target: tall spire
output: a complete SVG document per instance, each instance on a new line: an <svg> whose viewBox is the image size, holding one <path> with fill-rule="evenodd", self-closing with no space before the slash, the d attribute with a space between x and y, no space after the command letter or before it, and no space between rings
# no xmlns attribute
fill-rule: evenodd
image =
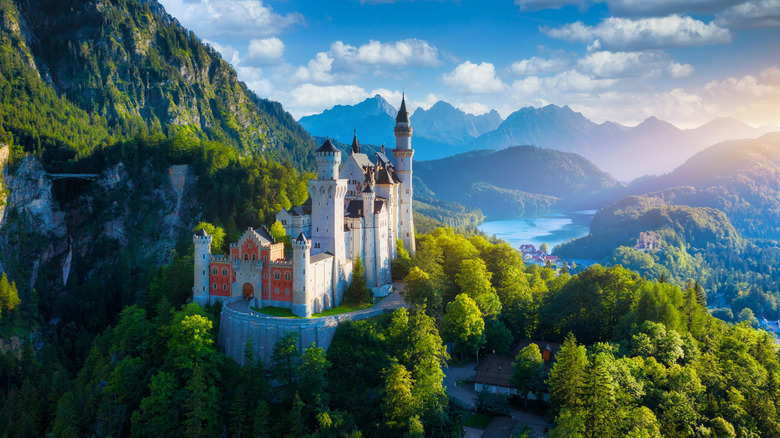
<svg viewBox="0 0 780 438"><path fill-rule="evenodd" d="M409 116L406 108L405 101L405 93L403 93L402 96L402 101L396 120L397 123L405 123L409 124L410 122Z"/></svg>
<svg viewBox="0 0 780 438"><path fill-rule="evenodd" d="M353 141L351 147L351 153L361 153L361 147L358 140L357 141L356 132L356 128L354 131Z"/></svg>

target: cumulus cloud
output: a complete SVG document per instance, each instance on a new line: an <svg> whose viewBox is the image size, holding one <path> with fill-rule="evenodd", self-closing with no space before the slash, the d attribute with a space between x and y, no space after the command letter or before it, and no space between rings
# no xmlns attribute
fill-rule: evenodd
<svg viewBox="0 0 780 438"><path fill-rule="evenodd" d="M170 14L177 18L183 25L202 37L210 39L227 36L241 37L254 36L267 36L279 34L292 25L305 23L301 13L277 14L261 0L161 0L160 2Z"/></svg>
<svg viewBox="0 0 780 438"><path fill-rule="evenodd" d="M337 41L331 45L330 54L336 58L346 63L355 64L398 67L415 66L436 66L440 64L438 57L438 50L426 41L415 39L406 39L400 41L387 43L371 40L367 44L357 47Z"/></svg>
<svg viewBox="0 0 780 438"><path fill-rule="evenodd" d="M286 108L292 112L297 116L309 115L321 111L325 108L329 108L335 105L352 105L360 102L370 96L362 87L355 85L331 85L323 86L310 83L305 83L297 86L291 90L285 104Z"/></svg>
<svg viewBox="0 0 780 438"><path fill-rule="evenodd" d="M273 93L274 88L270 80L264 77L263 71L261 68L253 67L238 66L236 70L241 80L246 84L249 89L254 91L259 96L269 96Z"/></svg>
<svg viewBox="0 0 780 438"><path fill-rule="evenodd" d="M581 71L593 74L598 77L609 78L640 77L656 76L663 73L672 78L678 79L690 76L693 72L693 65L675 63L668 54L658 51L632 52L621 52L600 51L589 53L578 61L578 67Z"/></svg>
<svg viewBox="0 0 780 438"><path fill-rule="evenodd" d="M722 26L742 29L764 27L773 27L780 26L780 0L751 0L749 1L735 5L719 13L716 19L716 23Z"/></svg>
<svg viewBox="0 0 780 438"><path fill-rule="evenodd" d="M262 39L254 39L250 40L244 62L248 64L259 65L271 65L279 63L284 53L285 45L279 38L273 37Z"/></svg>
<svg viewBox="0 0 780 438"><path fill-rule="evenodd" d="M221 54L222 58L234 66L238 65L240 61L239 51L235 49L232 45L223 45L212 41L204 40L204 42L212 47Z"/></svg>
<svg viewBox="0 0 780 438"><path fill-rule="evenodd" d="M689 0L685 1L675 0L514 0L515 5L520 6L520 11L527 10L558 9L568 5L574 5L583 10L597 3L606 3L611 13L620 16L646 17L653 16L663 16L674 13L688 13L711 14L740 3L745 0Z"/></svg>
<svg viewBox="0 0 780 438"><path fill-rule="evenodd" d="M531 58L513 62L509 67L509 71L514 74L523 76L528 75L537 75L547 73L557 72L566 69L570 63L568 59L556 58L547 59L534 56Z"/></svg>
<svg viewBox="0 0 780 438"><path fill-rule="evenodd" d="M651 18L633 19L610 17L604 20L595 26L588 26L580 22L571 23L559 28L540 27L540 30L548 36L572 42L580 42L588 44L595 49L641 50L729 43L732 37L728 29L723 28L714 23L707 23L688 17L683 17L676 15L671 15L663 18Z"/></svg>
<svg viewBox="0 0 780 438"><path fill-rule="evenodd" d="M444 83L458 90L464 91L475 94L487 94L500 92L507 87L496 75L496 71L493 64L486 62L480 64L476 64L466 61L455 68L452 72L441 75L440 78Z"/></svg>

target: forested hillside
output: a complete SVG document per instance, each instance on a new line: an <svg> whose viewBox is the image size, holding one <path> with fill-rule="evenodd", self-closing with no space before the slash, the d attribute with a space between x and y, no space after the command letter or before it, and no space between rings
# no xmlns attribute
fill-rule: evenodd
<svg viewBox="0 0 780 438"><path fill-rule="evenodd" d="M683 286L692 281L700 284L706 291L709 305L729 309L717 313L726 319L751 319L752 314L776 320L780 290L780 246L778 242L780 207L780 135L768 134L758 139L724 142L702 151L670 174L636 183L628 188L635 192L652 191L645 195L627 197L598 211L591 224L591 234L556 248L556 254L566 257L590 258L625 266L651 278L665 278ZM655 231L663 241L661 251L639 251L632 248L641 231ZM751 314L742 314L747 307Z"/></svg>
<svg viewBox="0 0 780 438"><path fill-rule="evenodd" d="M0 3L3 25L4 106L27 102L26 112L16 115L7 110L4 123L15 135L31 137L17 142L48 150L46 138L64 135L62 124L67 121L70 132L73 128L67 114L73 114L76 123L84 125L80 136L67 143L78 153L101 142L109 135L128 137L143 131L172 135L182 133L195 138L212 140L277 159L293 162L301 169L312 164L313 140L278 103L259 98L238 80L235 72L218 53L172 19L156 1L143 2L134 0L95 2L40 0L30 2L4 0ZM53 120L52 129L40 133L33 124L43 116Z"/></svg>
<svg viewBox="0 0 780 438"><path fill-rule="evenodd" d="M415 173L430 191L440 198L472 207L480 208L491 220L541 214L552 209L563 211L574 209L595 208L616 197L623 186L584 158L575 154L528 146L519 146L497 151L477 151L438 160L415 163Z"/></svg>

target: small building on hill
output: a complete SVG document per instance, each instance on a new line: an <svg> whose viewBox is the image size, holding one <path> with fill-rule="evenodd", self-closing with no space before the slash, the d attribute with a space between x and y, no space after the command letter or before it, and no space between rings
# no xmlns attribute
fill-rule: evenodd
<svg viewBox="0 0 780 438"><path fill-rule="evenodd" d="M542 357L545 362L545 372L549 372L554 362L555 355L560 351L562 344L553 342L530 340L523 340L513 347L511 351L505 355L491 354L484 360L477 365L475 379L475 391L480 392L484 391L495 394L518 395L518 391L509 383L513 372L512 363L520 351L531 344L536 344L540 351Z"/></svg>

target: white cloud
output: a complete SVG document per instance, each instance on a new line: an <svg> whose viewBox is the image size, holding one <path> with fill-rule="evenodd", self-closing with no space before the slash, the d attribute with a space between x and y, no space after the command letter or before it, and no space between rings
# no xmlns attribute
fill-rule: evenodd
<svg viewBox="0 0 780 438"><path fill-rule="evenodd" d="M213 40L223 36L267 36L279 34L292 25L305 23L302 15L298 13L293 13L282 15L275 12L261 0L160 0L167 11L176 18L186 27L192 30L201 37Z"/></svg>
<svg viewBox="0 0 780 438"><path fill-rule="evenodd" d="M464 91L475 94L483 94L496 93L505 89L506 85L497 77L494 65L487 62L476 64L466 61L455 68L452 72L444 74L440 76L442 82L458 90Z"/></svg>
<svg viewBox="0 0 780 438"><path fill-rule="evenodd" d="M732 37L730 31L712 23L707 23L688 17L683 17L676 15L672 15L661 18L653 18L633 19L610 17L605 19L596 26L587 26L581 22L571 23L559 28L540 27L541 31L549 36L571 42L579 42L591 44L596 48L627 50L637 50L705 45L727 43L731 42Z"/></svg>
<svg viewBox="0 0 780 438"><path fill-rule="evenodd" d="M357 47L346 44L341 41L337 41L331 45L330 54L346 63L379 66L403 67L408 66L436 66L440 64L438 57L438 50L426 41L415 39L407 39L386 44L371 39L367 44Z"/></svg>
<svg viewBox="0 0 780 438"><path fill-rule="evenodd" d="M780 26L780 0L751 0L731 7L718 14L716 19L716 23L722 26L743 29L747 28L770 27Z"/></svg>
<svg viewBox="0 0 780 438"><path fill-rule="evenodd" d="M488 106L479 102L458 102L452 106L454 106L464 112L469 114L478 115L486 114L493 109Z"/></svg>
<svg viewBox="0 0 780 438"><path fill-rule="evenodd" d="M546 73L558 72L568 67L570 63L567 59L557 58L546 59L535 56L531 58L513 62L509 67L510 72L516 75L536 75Z"/></svg>
<svg viewBox="0 0 780 438"><path fill-rule="evenodd" d="M234 66L238 65L240 62L240 58L238 50L237 50L230 45L222 45L216 42L205 40L203 41L212 47L216 50L221 54L222 58Z"/></svg>
<svg viewBox="0 0 780 438"><path fill-rule="evenodd" d="M260 65L271 65L280 62L283 55L285 47L283 42L279 38L273 37L262 39L254 39L250 40L246 56L245 57L243 62Z"/></svg>
<svg viewBox="0 0 780 438"><path fill-rule="evenodd" d="M622 16L663 16L673 13L692 13L711 14L730 6L745 0L685 0L687 1L673 0L605 0L611 13Z"/></svg>
<svg viewBox="0 0 780 438"><path fill-rule="evenodd" d="M297 117L313 114L321 111L326 108L330 108L335 105L352 105L360 102L370 96L364 89L356 85L334 85L322 86L310 83L305 83L299 85L291 90L285 100L285 108L290 111Z"/></svg>
<svg viewBox="0 0 780 438"><path fill-rule="evenodd" d="M247 87L255 92L259 96L266 97L272 94L274 90L272 83L268 79L264 77L263 72L261 68L252 67L238 66L236 70L241 80L246 83Z"/></svg>
<svg viewBox="0 0 780 438"><path fill-rule="evenodd" d="M549 78L544 78L545 86L552 87L561 92L592 92L590 91L605 89L614 85L617 81L614 79L595 79L587 75L581 73L575 70L569 70Z"/></svg>
<svg viewBox="0 0 780 438"><path fill-rule="evenodd" d="M693 72L693 67L688 64L683 65L672 61L670 55L659 51L627 52L598 51L589 53L578 61L578 68L582 71L603 78L646 77L656 76L663 72L674 79L689 77Z"/></svg>

